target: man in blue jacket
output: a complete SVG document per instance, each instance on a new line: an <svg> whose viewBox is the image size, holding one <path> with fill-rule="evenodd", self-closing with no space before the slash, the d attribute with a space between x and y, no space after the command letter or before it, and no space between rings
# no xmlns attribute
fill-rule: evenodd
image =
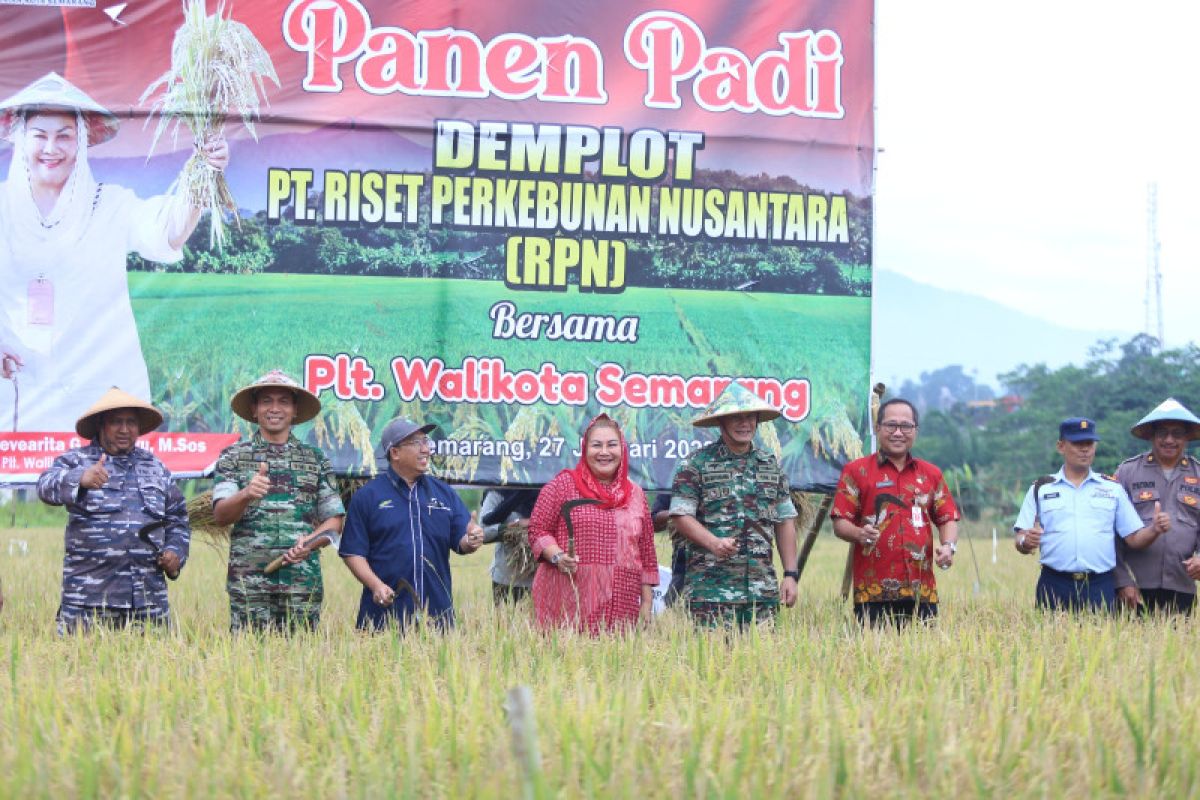
<svg viewBox="0 0 1200 800"><path fill-rule="evenodd" d="M357 619L358 628L382 629L393 619L402 627L409 623L420 608L440 627L450 627L454 620L449 554L451 550L465 556L481 546L484 534L454 490L444 482L427 474L430 468L431 444L428 435L436 425L423 425L398 417L387 424L381 437L381 450L389 465L386 470L355 493L349 507L339 552L352 573L364 587Z"/></svg>
<svg viewBox="0 0 1200 800"><path fill-rule="evenodd" d="M76 422L76 432L90 444L64 452L40 477L36 488L41 501L67 508L61 603L56 618L60 635L101 624L110 627L164 625L170 617L165 577L176 578L187 560L191 540L185 501L166 467L150 452L136 446L138 437L158 428L163 416L146 401L113 387Z"/></svg>

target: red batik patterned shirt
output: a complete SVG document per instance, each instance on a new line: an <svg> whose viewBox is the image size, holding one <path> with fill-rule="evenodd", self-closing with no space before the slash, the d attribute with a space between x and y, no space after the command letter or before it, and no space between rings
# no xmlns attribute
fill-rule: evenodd
<svg viewBox="0 0 1200 800"><path fill-rule="evenodd" d="M849 462L842 471L831 514L835 518L844 518L857 525L874 524L880 531L880 537L872 549L854 544L853 555L854 602L905 600L917 595L925 602L937 603L938 599L933 568L933 528L959 519L959 512L939 469L930 463L909 456L900 471L883 455L878 453Z"/></svg>

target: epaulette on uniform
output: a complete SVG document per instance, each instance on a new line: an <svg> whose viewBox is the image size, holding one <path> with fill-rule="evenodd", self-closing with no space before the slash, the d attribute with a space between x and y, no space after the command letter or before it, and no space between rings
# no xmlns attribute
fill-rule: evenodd
<svg viewBox="0 0 1200 800"><path fill-rule="evenodd" d="M1113 482L1117 482L1117 478L1113 475L1105 474L1101 473L1101 477L1106 480Z"/></svg>

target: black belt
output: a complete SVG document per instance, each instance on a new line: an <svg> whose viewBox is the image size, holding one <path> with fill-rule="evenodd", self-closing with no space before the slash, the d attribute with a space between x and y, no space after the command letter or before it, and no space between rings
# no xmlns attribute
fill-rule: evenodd
<svg viewBox="0 0 1200 800"><path fill-rule="evenodd" d="M1042 564L1042 570L1056 576L1078 582L1086 581L1092 578L1105 576L1109 574L1112 570L1104 572L1084 571L1069 572L1057 570Z"/></svg>

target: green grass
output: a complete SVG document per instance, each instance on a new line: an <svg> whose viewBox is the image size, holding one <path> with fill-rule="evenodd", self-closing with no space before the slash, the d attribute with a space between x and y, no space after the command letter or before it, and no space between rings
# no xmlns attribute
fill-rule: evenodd
<svg viewBox="0 0 1200 800"><path fill-rule="evenodd" d="M529 367L551 359L566 369L586 369L593 360L616 360L632 369L707 374L707 353L697 353L681 332L673 305L677 305L704 331L708 341L733 363L778 375L810 374L840 382L854 366L865 367L865 347L828 349L834 342L865 343L870 325L870 299L859 298L631 288L619 295L533 292L511 292L495 281L446 281L433 279L288 275L229 276L131 273L130 288L150 368L167 373L191 352L238 363L244 358L283 359L289 369L298 369L304 354L342 350L367 356L375 365L386 366L394 356L438 355L453 364L470 355L497 355ZM636 345L550 341L493 341L487 311L493 303L507 298L521 311L641 316L640 341ZM846 361L847 349L858 353L857 360Z"/></svg>
<svg viewBox="0 0 1200 800"><path fill-rule="evenodd" d="M179 628L158 637L111 633L61 640L52 634L61 562L61 530L0 531L0 566L6 602L0 621L0 727L0 796L507 797L518 796L521 784L502 707L508 687L532 685L546 797L844 797L1195 796L1200 789L1195 754L1200 728L1193 701L1200 686L1200 655L1194 623L1044 616L1031 610L1036 564L1002 543L994 566L987 537L974 540L983 578L976 596L969 547L961 547L955 569L939 575L943 614L935 626L901 632L862 632L837 596L845 547L824 533L802 580L798 608L784 613L775 629L732 636L696 630L675 610L633 635L594 639L532 631L527 606L497 612L491 606L487 552L452 561L460 625L453 633L361 636L351 629L358 592L346 570L326 553L327 597L321 629L294 639L228 635L222 556L202 543L171 593ZM9 537L31 542L26 556L7 553Z"/></svg>

